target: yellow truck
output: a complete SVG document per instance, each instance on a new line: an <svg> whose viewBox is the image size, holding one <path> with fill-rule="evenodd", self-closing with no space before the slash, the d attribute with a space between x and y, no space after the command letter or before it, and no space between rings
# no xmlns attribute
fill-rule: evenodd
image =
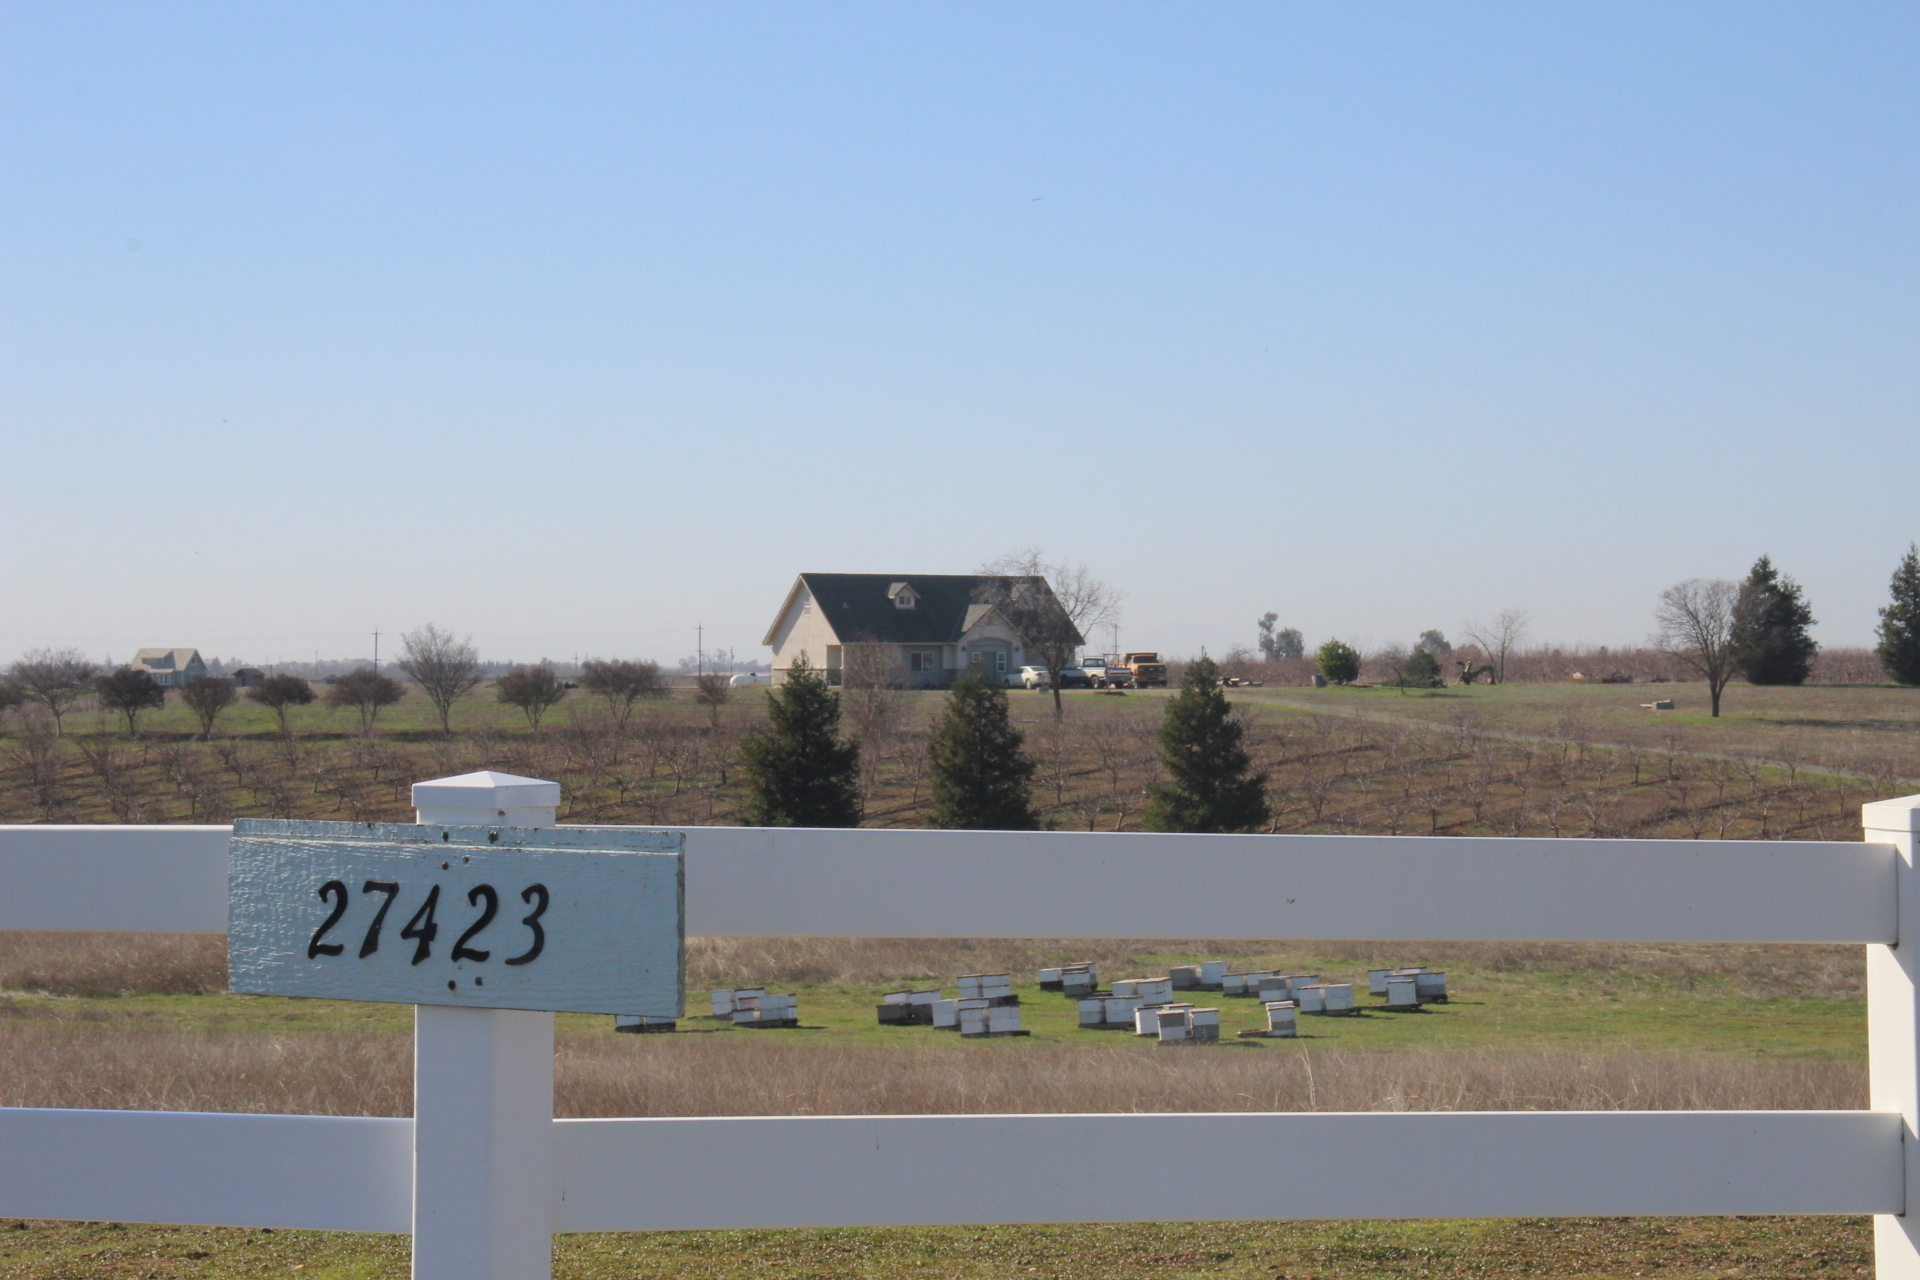
<svg viewBox="0 0 1920 1280"><path fill-rule="evenodd" d="M1134 688L1166 687L1168 683L1167 671L1157 652L1136 651L1124 654L1118 667L1129 674L1129 682ZM1115 669L1109 667L1110 678Z"/></svg>

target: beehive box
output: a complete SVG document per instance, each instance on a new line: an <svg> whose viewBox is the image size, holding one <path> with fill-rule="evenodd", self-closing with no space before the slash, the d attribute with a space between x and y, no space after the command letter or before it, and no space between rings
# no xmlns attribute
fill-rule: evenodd
<svg viewBox="0 0 1920 1280"><path fill-rule="evenodd" d="M1011 974L989 974L961 975L958 980L961 998L1005 999L1012 997Z"/></svg>
<svg viewBox="0 0 1920 1280"><path fill-rule="evenodd" d="M1197 989L1201 986L1200 966L1174 966L1169 969L1169 977L1175 990L1190 990Z"/></svg>
<svg viewBox="0 0 1920 1280"><path fill-rule="evenodd" d="M1414 975L1417 993L1421 1002L1433 1002L1444 1003L1448 1001L1446 976L1444 972L1426 970Z"/></svg>
<svg viewBox="0 0 1920 1280"><path fill-rule="evenodd" d="M1226 962L1203 962L1200 966L1200 982L1202 987L1209 989L1219 989L1226 971Z"/></svg>
<svg viewBox="0 0 1920 1280"><path fill-rule="evenodd" d="M1390 1010L1412 1010L1420 1008L1416 975L1393 975L1388 978L1385 984L1386 1008Z"/></svg>

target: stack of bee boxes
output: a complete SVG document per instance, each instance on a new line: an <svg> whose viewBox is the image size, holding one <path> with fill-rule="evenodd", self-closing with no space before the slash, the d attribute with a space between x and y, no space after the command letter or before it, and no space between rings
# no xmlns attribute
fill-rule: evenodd
<svg viewBox="0 0 1920 1280"><path fill-rule="evenodd" d="M729 1020L733 1025L763 1028L790 1028L798 1026L797 997L793 994L772 994L761 988L713 990L711 994L712 1016Z"/></svg>
<svg viewBox="0 0 1920 1280"><path fill-rule="evenodd" d="M941 997L938 989L921 991L902 991L885 993L876 1009L879 1025L933 1025L933 1009Z"/></svg>
<svg viewBox="0 0 1920 1280"><path fill-rule="evenodd" d="M1173 985L1170 976L1146 979L1116 980L1110 996L1090 996L1079 1001L1080 1025L1082 1029L1109 1030L1134 1030L1136 1012L1144 1007L1172 1003Z"/></svg>
<svg viewBox="0 0 1920 1280"><path fill-rule="evenodd" d="M1418 967L1368 970L1370 994L1385 998L1387 1009L1409 1010L1416 1009L1423 1003L1444 1003L1448 999L1445 973Z"/></svg>
<svg viewBox="0 0 1920 1280"><path fill-rule="evenodd" d="M1355 1015L1359 1012L1355 1005L1352 984L1317 983L1293 986L1294 1002L1299 1012L1328 1015Z"/></svg>
<svg viewBox="0 0 1920 1280"><path fill-rule="evenodd" d="M1135 1011L1135 1031L1137 1035L1153 1037L1161 1044L1188 1044L1217 1042L1219 1037L1219 1010L1214 1008L1198 1008L1188 1003L1169 1003L1143 1007Z"/></svg>
<svg viewBox="0 0 1920 1280"><path fill-rule="evenodd" d="M1056 991L1075 996L1089 996L1097 987L1097 965L1091 961L1038 970L1039 985L1042 990Z"/></svg>
<svg viewBox="0 0 1920 1280"><path fill-rule="evenodd" d="M1239 1033L1242 1038L1294 1038L1297 1034L1297 1006L1292 1000L1267 1002L1265 1006L1268 1021L1266 1029L1245 1031Z"/></svg>
<svg viewBox="0 0 1920 1280"><path fill-rule="evenodd" d="M962 1037L968 1038L1029 1036L1031 1033L1020 1028L1020 1009L1017 1003L999 1004L987 1004L976 998L957 1001L958 1028Z"/></svg>
<svg viewBox="0 0 1920 1280"><path fill-rule="evenodd" d="M1020 1030L1019 1000L1011 991L1011 975L1003 974L962 975L959 979L960 997L952 1000L937 999L931 1006L931 1025L938 1029L958 1030L965 1036L1029 1034Z"/></svg>

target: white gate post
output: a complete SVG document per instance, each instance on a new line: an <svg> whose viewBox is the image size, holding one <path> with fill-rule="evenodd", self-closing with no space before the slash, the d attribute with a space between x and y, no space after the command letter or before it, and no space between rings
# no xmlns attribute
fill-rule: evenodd
<svg viewBox="0 0 1920 1280"><path fill-rule="evenodd" d="M549 1280L551 1272L552 1153L554 1018L551 1012L477 1009L416 1005L412 1275L415 1280ZM555 825L561 788L555 783L489 771L415 784L412 790L418 823L434 825L548 827Z"/></svg>
<svg viewBox="0 0 1920 1280"><path fill-rule="evenodd" d="M1896 882L1898 932L1896 945L1869 944L1867 953L1871 1110L1902 1114L1907 1213L1875 1215L1876 1277L1880 1280L1920 1280L1920 1201L1920 875L1916 874L1916 834L1920 832L1920 796L1911 796L1863 805L1864 840L1897 847Z"/></svg>

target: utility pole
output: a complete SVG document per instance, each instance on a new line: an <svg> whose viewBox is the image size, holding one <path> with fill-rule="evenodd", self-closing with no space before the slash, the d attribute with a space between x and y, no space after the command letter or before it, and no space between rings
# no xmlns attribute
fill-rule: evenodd
<svg viewBox="0 0 1920 1280"><path fill-rule="evenodd" d="M704 674L703 624L697 624L696 667L697 679Z"/></svg>
<svg viewBox="0 0 1920 1280"><path fill-rule="evenodd" d="M379 631L376 629L373 633L373 670L377 674L379 666Z"/></svg>

